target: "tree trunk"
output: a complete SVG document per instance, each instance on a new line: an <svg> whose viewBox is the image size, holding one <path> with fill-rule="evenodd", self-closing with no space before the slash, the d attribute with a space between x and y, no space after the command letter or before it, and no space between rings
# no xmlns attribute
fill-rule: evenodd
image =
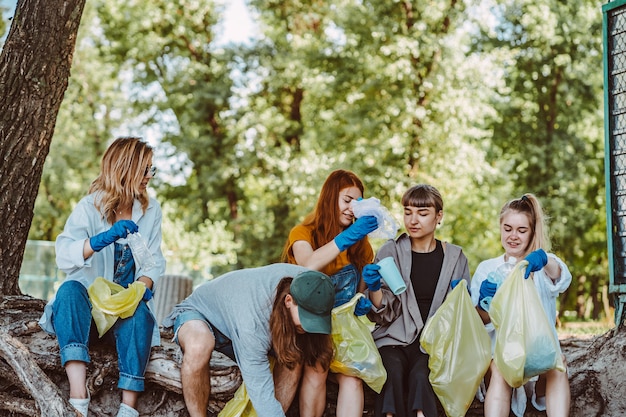
<svg viewBox="0 0 626 417"><path fill-rule="evenodd" d="M85 0L39 0L25 1L19 0L9 33L0 56L0 95L2 102L0 109L0 202L0 216L5 227L0 228L0 264L3 274L0 284L0 296L20 294L18 279L25 246L33 216L34 205L44 164L52 138L57 116L68 82L77 33Z"/></svg>

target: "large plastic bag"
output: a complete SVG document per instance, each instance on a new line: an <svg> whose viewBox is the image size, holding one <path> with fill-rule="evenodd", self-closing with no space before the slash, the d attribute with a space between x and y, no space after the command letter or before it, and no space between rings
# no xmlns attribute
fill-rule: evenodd
<svg viewBox="0 0 626 417"><path fill-rule="evenodd" d="M554 332L554 323L550 323L538 295L534 282L530 279L524 279L524 274L528 261L521 261L515 267L495 295L492 300L489 314L496 330L496 338L494 356L494 362L508 384L512 387L516 388L521 386L531 378L552 369L565 370L558 341Z"/></svg>
<svg viewBox="0 0 626 417"><path fill-rule="evenodd" d="M146 285L138 281L131 283L127 288L99 276L88 288L88 293L92 306L92 316L95 322L100 338L114 325L118 318L127 318L133 315L137 306L142 299L146 289Z"/></svg>
<svg viewBox="0 0 626 417"><path fill-rule="evenodd" d="M332 336L334 347L334 357L329 368L333 372L358 377L379 394L388 377L378 350L372 337L370 328L371 322L364 316L358 317L354 315L355 306L358 300L363 294L357 293L350 301L332 310Z"/></svg>
<svg viewBox="0 0 626 417"><path fill-rule="evenodd" d="M219 413L217 417L257 417L257 414L249 398L244 382L242 382L232 398Z"/></svg>
<svg viewBox="0 0 626 417"><path fill-rule="evenodd" d="M351 201L351 206L355 217L357 218L365 216L373 216L377 218L378 228L369 234L367 235L371 238L391 239L396 237L397 232L400 226L387 209L381 205L379 199L372 197L371 198Z"/></svg>
<svg viewBox="0 0 626 417"><path fill-rule="evenodd" d="M219 412L218 417L257 417L257 413L253 406L246 389L245 382L242 382L238 389L236 391L233 398L227 403L223 409ZM273 370L274 364L274 358L270 356L269 358L270 366L270 370Z"/></svg>
<svg viewBox="0 0 626 417"><path fill-rule="evenodd" d="M425 324L420 339L421 346L429 355L429 380L443 407L448 417L464 417L471 404L482 379L490 364L492 355L490 338L472 302L467 290L467 284L465 280L461 280L459 284L448 294L445 300L435 313Z"/></svg>

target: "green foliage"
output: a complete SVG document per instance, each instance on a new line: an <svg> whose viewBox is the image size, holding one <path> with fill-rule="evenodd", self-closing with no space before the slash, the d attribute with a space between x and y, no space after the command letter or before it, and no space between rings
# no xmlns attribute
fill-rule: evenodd
<svg viewBox="0 0 626 417"><path fill-rule="evenodd" d="M575 3L510 0L495 3L463 1L299 1L249 0L248 5L261 34L249 44L217 43L224 17L221 3L212 1L98 0L87 3L71 78L42 181L31 238L54 240L76 200L82 196L97 172L100 155L113 135L143 133L156 143L158 176L152 183L164 208L164 248L171 272L190 274L197 282L233 268L256 266L278 261L289 230L312 210L325 177L335 168L351 169L365 181L366 197L377 196L401 222L400 197L409 186L419 182L431 183L442 191L446 215L437 237L463 246L473 271L480 261L500 254L498 212L506 200L531 191L539 196L550 216L555 252L566 261L587 292L595 291L607 275L603 168L601 48L600 39L600 4L590 0ZM576 288L562 302L569 309L575 309Z"/></svg>
<svg viewBox="0 0 626 417"><path fill-rule="evenodd" d="M599 288L598 281L607 282L604 186L604 148L602 109L603 90L602 72L601 37L588 35L601 33L601 2L591 0L578 2L511 0L497 3L495 15L501 17L494 27L483 27L482 37L476 43L483 54L497 58L503 74L502 81L494 91L494 106L498 112L492 121L493 137L489 160L505 162L508 166L501 166L501 172L509 176L516 196L530 191L540 198L550 218L554 251L562 257L576 276L587 276L587 290ZM576 300L575 283L565 303L572 309Z"/></svg>

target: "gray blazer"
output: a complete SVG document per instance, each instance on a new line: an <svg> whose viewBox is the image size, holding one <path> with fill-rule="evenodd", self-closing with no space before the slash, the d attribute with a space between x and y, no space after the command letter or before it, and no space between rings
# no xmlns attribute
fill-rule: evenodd
<svg viewBox="0 0 626 417"><path fill-rule="evenodd" d="M412 259L410 238L405 232L397 238L388 240L377 252L375 262L389 256L393 257L399 268L407 288L402 294L395 296L384 282L382 284L383 299L380 309L373 306L367 316L376 324L372 334L377 347L390 346L406 346L416 341L424 325L420 312L410 277ZM469 288L470 273L467 258L463 253L461 247L448 243L442 242L444 250L444 259L431 307L427 317L431 317L444 301L446 295L451 289L450 284L453 279L466 279Z"/></svg>

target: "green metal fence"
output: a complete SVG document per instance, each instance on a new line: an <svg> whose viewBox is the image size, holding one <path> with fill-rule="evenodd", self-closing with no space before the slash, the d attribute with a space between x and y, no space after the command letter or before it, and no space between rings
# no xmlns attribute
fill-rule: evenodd
<svg viewBox="0 0 626 417"><path fill-rule="evenodd" d="M620 327L626 302L626 0L610 1L602 7L603 15L604 76L605 128L605 170L607 213L607 227L609 262L609 291L615 299L615 316L616 330Z"/></svg>

